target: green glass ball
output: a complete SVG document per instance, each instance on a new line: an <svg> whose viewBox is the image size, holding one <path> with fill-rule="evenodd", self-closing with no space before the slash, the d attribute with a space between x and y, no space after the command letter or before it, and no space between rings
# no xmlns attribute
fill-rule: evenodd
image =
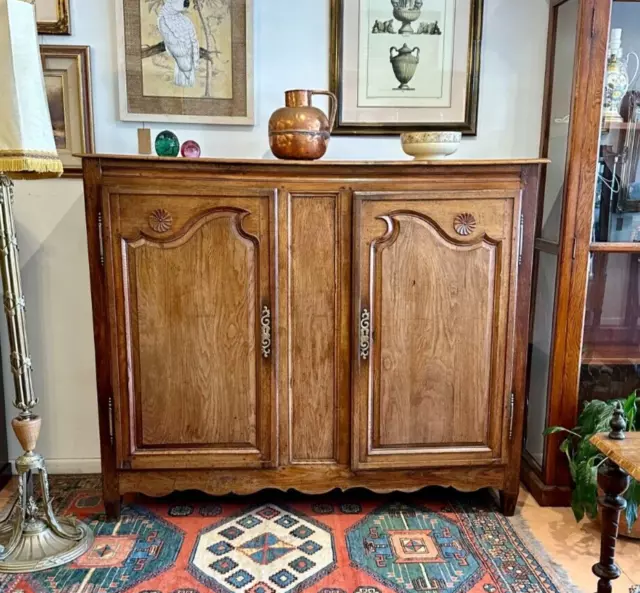
<svg viewBox="0 0 640 593"><path fill-rule="evenodd" d="M155 141L155 149L158 156L165 157L174 157L178 156L180 149L180 143L177 136L172 131L165 130L158 134Z"/></svg>

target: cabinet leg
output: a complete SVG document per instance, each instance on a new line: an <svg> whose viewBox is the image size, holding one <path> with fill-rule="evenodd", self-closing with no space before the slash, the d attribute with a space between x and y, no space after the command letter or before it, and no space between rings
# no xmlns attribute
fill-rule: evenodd
<svg viewBox="0 0 640 593"><path fill-rule="evenodd" d="M514 492L504 490L500 490L500 503L501 511L504 516L510 517L514 516L518 500L519 490Z"/></svg>
<svg viewBox="0 0 640 593"><path fill-rule="evenodd" d="M630 480L629 476L614 463L608 460L600 468L598 476L598 484L605 494L598 501L602 511L602 528L600 562L593 567L593 572L599 579L597 593L612 593L612 581L620 577L620 569L615 563L615 551L619 525L620 513L626 506L626 502L622 496L629 486Z"/></svg>
<svg viewBox="0 0 640 593"><path fill-rule="evenodd" d="M105 510L107 517L108 521L117 521L120 519L121 509L121 503L122 497L117 494L110 496L104 496L104 502Z"/></svg>

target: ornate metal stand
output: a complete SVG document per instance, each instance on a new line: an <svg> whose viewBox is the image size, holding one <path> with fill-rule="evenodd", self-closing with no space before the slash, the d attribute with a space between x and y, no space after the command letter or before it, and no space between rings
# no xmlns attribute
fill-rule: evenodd
<svg viewBox="0 0 640 593"><path fill-rule="evenodd" d="M86 526L72 518L57 519L53 511L49 492L48 477L43 456L34 452L42 420L32 412L38 401L34 395L31 374L31 362L28 351L25 315L25 301L22 293L17 242L12 209L13 195L13 183L8 177L0 172L0 268L4 291L4 306L7 318L12 372L14 379L16 395L14 405L21 412L12 422L13 429L25 452L15 461L18 475L18 495L6 516L0 522L0 572L31 572L48 569L71 561L87 551L93 540L93 534ZM38 472L42 501L38 502L33 494L32 481L34 472Z"/></svg>

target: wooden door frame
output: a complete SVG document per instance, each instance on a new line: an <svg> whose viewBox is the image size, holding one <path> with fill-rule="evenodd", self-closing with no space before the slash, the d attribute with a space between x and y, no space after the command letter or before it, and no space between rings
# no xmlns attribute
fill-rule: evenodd
<svg viewBox="0 0 640 593"><path fill-rule="evenodd" d="M578 391L587 289L589 252L591 233L604 82L612 0L579 0L579 7L572 98L571 121L568 146L561 233L559 244L554 323L551 348L551 364L548 383L547 426L558 425L573 427L578 416ZM545 440L543 465L538 486L544 490L549 502L566 502L570 477L564 456L559 450L561 436L553 435ZM547 158L552 94L557 8L569 0L553 0L550 10L547 65L541 148L541 156ZM543 204L545 184L543 178L540 183L539 204ZM535 469L525 482L536 482ZM525 466L531 467L531 462L525 457Z"/></svg>

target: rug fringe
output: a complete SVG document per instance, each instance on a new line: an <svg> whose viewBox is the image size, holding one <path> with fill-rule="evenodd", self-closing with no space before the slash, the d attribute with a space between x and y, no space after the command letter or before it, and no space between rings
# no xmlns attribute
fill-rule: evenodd
<svg viewBox="0 0 640 593"><path fill-rule="evenodd" d="M517 533L520 538L527 543L527 547L541 565L550 572L554 582L557 586L562 587L562 593L583 593L582 589L578 588L572 581L565 569L559 564L551 558L548 552L537 539L532 530L527 520L522 514L521 510L516 516L507 518L507 519ZM596 585L596 581L594 579L594 589Z"/></svg>

